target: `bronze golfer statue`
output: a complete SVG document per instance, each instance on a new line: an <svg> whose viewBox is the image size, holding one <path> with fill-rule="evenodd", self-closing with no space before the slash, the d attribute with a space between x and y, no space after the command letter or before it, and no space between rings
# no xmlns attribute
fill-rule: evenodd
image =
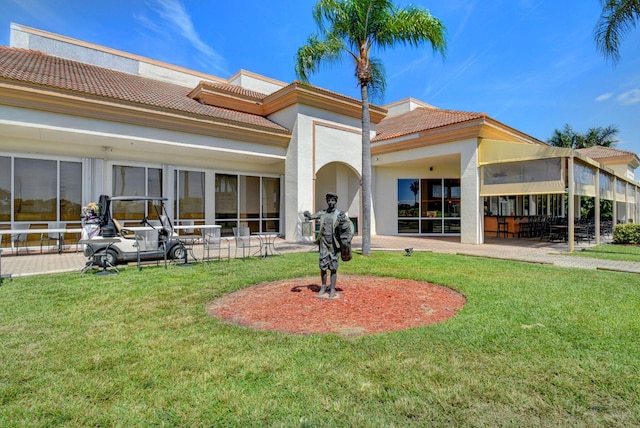
<svg viewBox="0 0 640 428"><path fill-rule="evenodd" d="M337 277L338 264L339 264L338 258L339 254L343 261L347 261L351 260L351 241L353 237L353 225L345 213L336 209L338 197L336 193L330 192L326 194L327 208L316 213L312 214L308 211L304 211L304 216L308 219L320 219L320 228L316 241L319 245L319 264L321 275L321 287L317 297L333 299L337 297L335 288ZM327 297L327 271L330 271L329 293Z"/></svg>

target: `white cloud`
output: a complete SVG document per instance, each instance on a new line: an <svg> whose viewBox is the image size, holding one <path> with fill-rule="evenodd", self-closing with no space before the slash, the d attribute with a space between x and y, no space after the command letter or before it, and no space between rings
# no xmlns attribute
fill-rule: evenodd
<svg viewBox="0 0 640 428"><path fill-rule="evenodd" d="M218 53L215 49L202 40L181 0L156 0L148 3L150 7L176 33L188 41L200 54L199 62L210 69L211 74L229 74L227 70L227 63L224 57ZM143 17L136 17L141 24L150 29L157 32L165 31L161 25L155 25L153 19L146 19Z"/></svg>
<svg viewBox="0 0 640 428"><path fill-rule="evenodd" d="M638 103L640 102L640 89L633 89L631 90L626 92L622 94L617 97L617 100L623 104L627 104L626 105Z"/></svg>
<svg viewBox="0 0 640 428"><path fill-rule="evenodd" d="M595 101L599 102L607 100L611 98L614 94L612 93L605 93L595 98Z"/></svg>

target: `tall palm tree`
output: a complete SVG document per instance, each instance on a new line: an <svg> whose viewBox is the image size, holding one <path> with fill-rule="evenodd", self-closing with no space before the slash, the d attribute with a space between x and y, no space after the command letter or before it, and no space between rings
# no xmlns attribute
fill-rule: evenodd
<svg viewBox="0 0 640 428"><path fill-rule="evenodd" d="M601 0L602 6L602 10L595 29L594 33L597 48L601 51L605 58L611 58L614 64L620 59L619 49L620 43L623 36L636 26L636 22L640 17L640 0Z"/></svg>
<svg viewBox="0 0 640 428"><path fill-rule="evenodd" d="M371 56L372 49L380 51L398 44L402 44L416 47L425 42L429 42L435 52L444 55L446 46L445 35L446 30L441 22L430 14L428 10L416 6L398 7L390 0L319 0L314 7L313 16L319 29L319 33L311 35L304 46L297 50L295 71L298 77L304 82L325 63L335 63L347 58L351 59L355 67L355 76L361 91L362 109L362 255L369 255L371 246L371 171L369 91L383 93L385 88L385 79L384 68L381 61Z"/></svg>

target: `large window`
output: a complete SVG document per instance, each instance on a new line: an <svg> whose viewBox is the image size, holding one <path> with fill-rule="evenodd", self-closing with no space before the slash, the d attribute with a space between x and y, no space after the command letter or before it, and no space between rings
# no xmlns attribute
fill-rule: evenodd
<svg viewBox="0 0 640 428"><path fill-rule="evenodd" d="M460 234L460 216L461 210L460 179L425 179L411 178L411 179L398 179L398 233L417 234Z"/></svg>
<svg viewBox="0 0 640 428"><path fill-rule="evenodd" d="M82 197L82 162L4 156L0 156L0 228L9 228L17 222L24 223L21 227L29 227L34 229L47 227L52 223L65 222L69 226L69 222L79 224L80 220ZM28 245L35 245L39 243L40 233L28 234ZM70 242L72 236L65 239Z"/></svg>
<svg viewBox="0 0 640 428"><path fill-rule="evenodd" d="M55 221L57 216L57 161L37 159L15 158L14 163L15 167L14 176L14 221Z"/></svg>
<svg viewBox="0 0 640 428"><path fill-rule="evenodd" d="M251 232L280 231L280 178L253 176L222 174L217 174L215 181L215 223L221 225L222 229L221 234L227 236L232 235L232 228L240 225L249 227Z"/></svg>
<svg viewBox="0 0 640 428"><path fill-rule="evenodd" d="M59 217L61 221L77 221L81 210L82 192L82 181L78 178L82 176L82 166L80 162L72 162L60 161L59 202Z"/></svg>
<svg viewBox="0 0 640 428"><path fill-rule="evenodd" d="M162 169L136 166L113 165L112 196L162 196ZM124 201L112 203L112 216L122 222L129 220L139 220L146 216L157 220L155 211L151 206L151 201L147 204L142 202Z"/></svg>
<svg viewBox="0 0 640 428"><path fill-rule="evenodd" d="M11 157L0 157L0 222L11 222Z"/></svg>
<svg viewBox="0 0 640 428"><path fill-rule="evenodd" d="M185 221L203 223L205 218L205 172L180 170L175 173L174 181L175 187L176 202L174 206L174 216L177 221Z"/></svg>
<svg viewBox="0 0 640 428"><path fill-rule="evenodd" d="M279 231L280 209L280 182L279 178L262 177L262 231Z"/></svg>

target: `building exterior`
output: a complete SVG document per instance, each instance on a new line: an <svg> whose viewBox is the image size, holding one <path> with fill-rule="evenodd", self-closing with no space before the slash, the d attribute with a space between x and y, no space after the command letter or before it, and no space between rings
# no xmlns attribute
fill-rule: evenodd
<svg viewBox="0 0 640 428"><path fill-rule="evenodd" d="M70 226L80 224L80 208L103 194L165 196L170 201L169 210L177 224L221 224L223 233L229 235L233 226L248 225L253 232L276 231L293 241L306 240L302 211L322 209L327 191L337 191L340 209L348 212L357 227L361 214L360 194L361 156L361 101L301 82L286 83L241 70L228 80L12 23L10 47L0 47L0 229L24 224L45 226L58 221ZM639 220L639 184L633 181L633 171L640 163L638 156L628 152L584 152L555 148L480 113L443 110L410 98L383 107L371 105L373 184L372 234L455 235L464 243L483 244L491 216L559 215L573 219L579 195L614 200L618 222ZM145 213L148 206L115 206L113 216L126 223Z"/></svg>

